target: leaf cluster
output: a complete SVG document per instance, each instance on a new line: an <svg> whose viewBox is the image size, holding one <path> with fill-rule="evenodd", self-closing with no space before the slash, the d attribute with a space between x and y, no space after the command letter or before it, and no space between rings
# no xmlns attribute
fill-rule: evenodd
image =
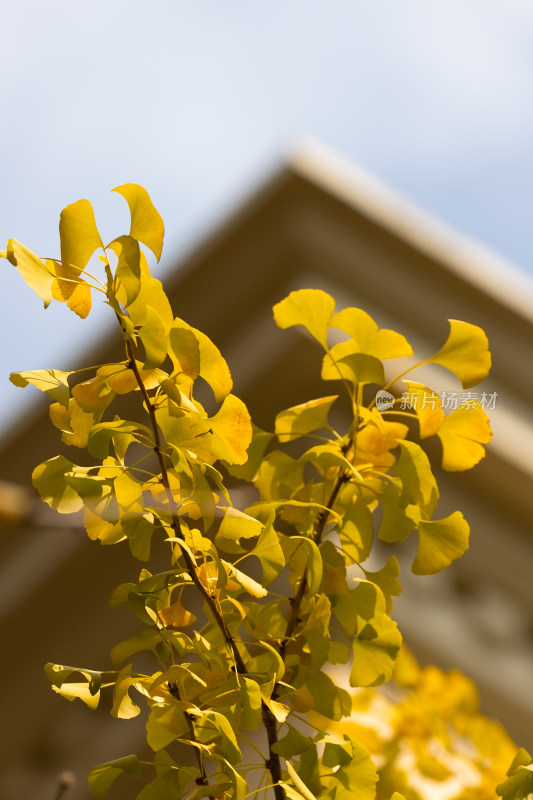
<svg viewBox="0 0 533 800"><path fill-rule="evenodd" d="M478 462L491 435L487 416L479 404L463 406L447 416L430 386L407 382L431 401L411 413L399 411L397 400L386 412L375 408L375 390L390 390L384 364L413 354L403 335L381 328L359 307L336 311L333 297L312 288L292 293L273 308L278 327L302 326L323 350L321 377L337 391L277 413L272 433L255 428L245 405L234 393L230 368L212 340L173 314L161 283L150 275L149 258L160 258L165 227L144 188L129 183L114 190L126 199L131 213L131 230L104 246L89 201L81 200L63 210L60 222L60 259L42 259L12 239L3 253L47 305L55 298L83 319L91 312L93 292L99 293L116 317L124 345L123 361L74 372L43 368L11 374L16 386L32 384L50 397L50 419L66 445L87 450L94 463L82 467L60 454L35 467L32 481L45 502L62 514L81 512L88 537L110 546L126 541L134 557L145 564L134 581L115 587L110 606L129 605L142 626L136 635L113 646L109 668L97 670L48 664L45 669L55 692L70 700L79 699L93 710L107 694L111 715L122 720L146 713L146 738L154 758L148 763L131 754L92 769L88 785L101 798L124 772L145 781L137 800L212 797L240 800L271 788L276 798L360 798L416 796L403 779L393 786L395 743L373 740L354 719L361 710L361 697L376 698L374 688L391 680L403 641L392 615L393 598L401 592L399 561L392 554L378 570L368 568L376 542L399 543L418 537L412 572L423 575L438 573L468 548L469 526L459 510L443 518L438 515L439 488L422 442L432 435L441 439L444 469L466 470ZM452 372L467 389L484 379L491 365L486 335L475 325L451 319L449 337L435 355L409 368L432 362ZM112 414L115 399L136 392L143 423ZM235 508L228 485L236 480L254 487L257 499L248 508ZM168 570L150 571L151 546L155 536L168 546ZM520 763L502 787L503 798L522 797L508 788L526 784L528 768ZM341 394L348 400L349 416L340 433L331 424ZM196 397L200 384L210 387L214 412L203 407ZM422 771L438 773L438 759L419 751ZM428 710L410 712L407 700L400 727L417 714L430 719ZM139 653L153 657L153 672L141 671ZM418 428L418 438L406 422L406 415ZM247 759L259 750L259 766Z"/></svg>

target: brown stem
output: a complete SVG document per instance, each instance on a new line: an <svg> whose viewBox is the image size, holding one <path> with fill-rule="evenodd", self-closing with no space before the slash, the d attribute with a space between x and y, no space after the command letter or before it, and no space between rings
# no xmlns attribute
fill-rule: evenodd
<svg viewBox="0 0 533 800"><path fill-rule="evenodd" d="M203 756L201 751L197 747L193 747L200 772L200 776L196 780L197 784L203 786L208 785L208 782L203 761ZM195 733L191 715L187 711L183 711L189 731L189 735L192 742L197 743L197 738ZM169 681L168 686L170 694L178 700L181 700L179 689L176 683ZM210 796L210 800L213 800L213 796Z"/></svg>
<svg viewBox="0 0 533 800"><path fill-rule="evenodd" d="M126 343L126 348L129 360L129 366L133 372L143 397L150 420L154 439L154 450L159 462L161 476L160 480L165 490L171 513L171 525L178 539L184 540L179 518L177 505L171 489L154 407L149 396L136 362L134 349L130 339ZM244 662L236 646L233 638L226 627L224 619L217 606L216 601L199 579L193 560L186 550L182 548L182 554L189 574L193 582L200 592L233 655L236 671L243 674L247 671ZM277 721L267 704L262 700L262 718L267 732L269 755L266 765L270 772L274 783L278 784L282 779L280 756L272 751L272 746L277 740ZM285 800L285 794L282 786L275 785L274 792L276 800ZM189 718L190 729L194 735L192 722ZM201 766L201 772L202 778L206 777Z"/></svg>
<svg viewBox="0 0 533 800"><path fill-rule="evenodd" d="M277 734L277 724L276 719L268 706L263 701L262 706L262 718L267 734L268 741L269 757L265 764L272 777L273 783L277 784L282 780L280 756L272 750L273 745L278 741ZM276 800L284 800L285 794L283 787L279 785L274 785L274 792Z"/></svg>
<svg viewBox="0 0 533 800"><path fill-rule="evenodd" d="M159 462L161 476L160 480L165 490L171 513L171 526L177 538L184 541L183 534L179 518L177 504L171 489L154 407L149 396L139 371L135 357L134 349L130 339L126 343L126 348L129 359L129 366L133 371L144 400L150 419L154 440L154 450ZM245 666L241 656L234 644L234 640L226 627L224 619L217 606L216 602L198 576L194 562L189 553L182 547L182 554L189 574L194 584L201 594L233 655L236 667L239 672L245 672Z"/></svg>
<svg viewBox="0 0 533 800"><path fill-rule="evenodd" d="M284 636L279 649L280 656L284 661L286 652L286 648L300 620L299 614L302 602L308 585L305 573L299 585L296 595L291 600L291 612L287 624ZM318 518L314 535L313 540L318 547L320 544L329 515L329 513L332 509L341 487L346 482L347 478L346 473L342 472L338 478L332 491L325 510L321 512Z"/></svg>

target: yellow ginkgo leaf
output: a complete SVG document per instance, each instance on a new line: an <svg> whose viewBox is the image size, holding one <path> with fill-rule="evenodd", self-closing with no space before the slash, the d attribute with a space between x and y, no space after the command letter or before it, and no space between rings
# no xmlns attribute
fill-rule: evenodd
<svg viewBox="0 0 533 800"><path fill-rule="evenodd" d="M163 245L164 231L164 223L159 213L153 204L147 191L138 184L129 183L117 187L112 190L122 195L126 200L130 209L131 219L130 235L150 248L159 262Z"/></svg>
<svg viewBox="0 0 533 800"><path fill-rule="evenodd" d="M328 427L328 414L338 395L334 395L313 400L307 402L282 411L276 416L275 431L280 442L287 442L304 435L315 430Z"/></svg>
<svg viewBox="0 0 533 800"><path fill-rule="evenodd" d="M449 320L450 326L450 332L447 340L441 349L432 357L426 363L435 363L445 367L454 373L459 379L465 389L475 386L487 377L491 367L491 356L488 346L488 340L486 334L480 327L470 323L456 320Z"/></svg>
<svg viewBox="0 0 533 800"><path fill-rule="evenodd" d="M169 333L170 347L170 355L177 370L185 369L190 376L196 377L198 369L200 375L210 386L217 401L222 401L231 391L233 383L227 363L214 343L202 332L189 325L180 319L175 319ZM193 334L198 344L198 350L196 351L190 339L185 338L183 330ZM181 359L185 360L183 365Z"/></svg>
<svg viewBox="0 0 533 800"><path fill-rule="evenodd" d="M420 435L421 439L434 435L438 432L445 418L440 397L431 389L420 383L411 381L405 381L408 387L408 398L411 408L416 414L418 418Z"/></svg>
<svg viewBox="0 0 533 800"><path fill-rule="evenodd" d="M301 325L307 329L309 333L325 347L327 346L327 332L335 307L335 303L332 297L324 291L316 289L304 289L292 292L283 300L274 306L273 311L276 324L283 329L296 325Z"/></svg>
<svg viewBox="0 0 533 800"><path fill-rule="evenodd" d="M196 620L196 616L181 604L181 595L174 603L166 608L162 609L158 612L160 618L165 625L169 627L180 628L193 624Z"/></svg>
<svg viewBox="0 0 533 800"><path fill-rule="evenodd" d="M58 402L67 407L70 395L68 383L68 378L72 373L59 370L47 369L11 373L9 379L15 386L24 388L29 384L31 384L45 393L53 400Z"/></svg>
<svg viewBox="0 0 533 800"><path fill-rule="evenodd" d="M443 450L442 467L448 471L463 471L469 469L479 462L485 455L485 449L483 445L491 441L492 435L488 417L479 402L475 401L468 405L462 405L445 418L438 432L442 445Z"/></svg>
<svg viewBox="0 0 533 800"><path fill-rule="evenodd" d="M357 434L357 459L356 463L371 463L377 466L392 466L395 462L395 458L389 451L397 446L398 439L404 439L408 432L408 427L402 423L390 422L383 422L383 430L371 422Z"/></svg>
<svg viewBox="0 0 533 800"><path fill-rule="evenodd" d="M66 207L61 213L59 227L61 243L61 261L66 267L77 268L78 272L84 269L96 249L104 247L96 225L93 209L88 200L82 199Z"/></svg>
<svg viewBox="0 0 533 800"><path fill-rule="evenodd" d="M442 520L421 520L418 526L419 544L417 553L412 566L413 574L424 575L434 574L449 566L452 561L462 556L468 548L470 527L461 512L457 511Z"/></svg>
<svg viewBox="0 0 533 800"><path fill-rule="evenodd" d="M231 464L244 464L247 459L247 450L252 438L252 429L250 415L245 405L239 398L230 394L225 399L217 414L209 420L213 434L212 451L215 458L224 460Z"/></svg>
<svg viewBox="0 0 533 800"><path fill-rule="evenodd" d="M6 251L3 251L3 255L16 267L25 281L38 295L43 300L45 308L49 305L52 299L52 288L55 278L54 274L46 267L38 256L16 240L12 239L8 243Z"/></svg>
<svg viewBox="0 0 533 800"><path fill-rule="evenodd" d="M330 325L344 331L351 337L355 348L353 352L362 353L373 356L379 359L403 357L412 355L413 351L411 346L402 335L394 331L386 329L380 329L373 319L362 309L354 308L347 308L337 313L331 321Z"/></svg>
<svg viewBox="0 0 533 800"><path fill-rule="evenodd" d="M54 298L60 302L66 302L68 307L82 319L87 317L91 309L92 303L90 287L88 283L79 277L79 271L74 268L52 260L47 260L46 264L50 271L55 272L56 278L52 286L52 293Z"/></svg>

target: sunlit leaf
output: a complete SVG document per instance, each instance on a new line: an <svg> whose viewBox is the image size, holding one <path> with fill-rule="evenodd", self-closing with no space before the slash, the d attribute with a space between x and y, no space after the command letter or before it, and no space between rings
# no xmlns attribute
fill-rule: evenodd
<svg viewBox="0 0 533 800"><path fill-rule="evenodd" d="M252 429L250 416L246 407L242 401L234 395L230 394L225 399L217 414L209 420L213 435L212 451L215 458L224 460L231 464L243 464L247 457L247 450L252 437Z"/></svg>
<svg viewBox="0 0 533 800"><path fill-rule="evenodd" d="M115 684L113 704L110 712L111 716L120 719L130 719L139 715L141 709L131 699L129 695L129 689L137 683L137 679L131 676L131 665L127 665L119 674L116 679Z"/></svg>
<svg viewBox="0 0 533 800"><path fill-rule="evenodd" d="M412 347L402 335L394 331L386 329L379 329L374 320L364 311L358 308L347 308L337 313L330 322L331 326L344 331L351 337L355 348L352 352L363 353L379 359L405 357L413 354Z"/></svg>
<svg viewBox="0 0 533 800"><path fill-rule="evenodd" d="M82 199L64 208L60 216L59 228L61 243L61 259L64 265L76 268L80 271L84 269L94 252L103 246L96 224L93 210L89 200Z"/></svg>
<svg viewBox="0 0 533 800"><path fill-rule="evenodd" d="M398 443L400 448L400 456L396 461L393 468L402 481L402 488L399 501L403 508L409 505L420 505L429 516L436 507L439 495L437 483L432 471L429 460L424 450L417 444L408 440L404 441L400 440Z"/></svg>
<svg viewBox="0 0 533 800"><path fill-rule="evenodd" d="M469 526L461 512L457 511L442 520L421 520L418 525L419 543L417 554L412 566L413 573L421 575L434 574L446 567L454 560L462 556L468 547L469 535Z"/></svg>
<svg viewBox="0 0 533 800"><path fill-rule="evenodd" d="M287 761L286 764L290 779L294 786L305 800L316 800L315 796L308 788L303 782L294 768L290 762L291 761Z"/></svg>
<svg viewBox="0 0 533 800"><path fill-rule="evenodd" d="M56 276L46 267L38 256L16 240L11 239L8 243L5 253L5 257L16 267L24 280L38 295L43 300L45 308L49 305L52 299L52 286Z"/></svg>
<svg viewBox="0 0 533 800"><path fill-rule="evenodd" d="M219 536L227 540L237 541L241 538L246 539L259 536L263 528L263 524L256 519L233 507L228 507L225 512L224 517L220 525L219 532Z"/></svg>
<svg viewBox="0 0 533 800"><path fill-rule="evenodd" d="M45 393L53 400L58 402L67 408L70 395L70 390L68 384L68 377L73 373L59 370L47 369L33 370L21 372L14 372L10 374L10 380L15 386L23 388L29 384L31 384Z"/></svg>
<svg viewBox="0 0 533 800"><path fill-rule="evenodd" d="M307 329L309 333L325 347L327 347L327 332L335 307L335 303L332 297L324 291L315 289L304 289L292 292L284 299L273 307L273 311L276 324L283 329L296 325L301 325Z"/></svg>
<svg viewBox="0 0 533 800"><path fill-rule="evenodd" d="M450 332L447 340L441 349L429 359L427 363L435 363L445 367L457 376L465 389L475 386L487 377L491 367L491 356L488 346L488 340L486 334L480 327L470 323L456 320L449 320L450 326Z"/></svg>
<svg viewBox="0 0 533 800"><path fill-rule="evenodd" d="M144 369L148 370L159 366L165 359L167 355L168 342L168 338L165 326L156 310L149 306L146 307L146 318L139 332L139 336L145 349L145 358Z"/></svg>
<svg viewBox="0 0 533 800"><path fill-rule="evenodd" d="M335 798L335 800L352 800L356 797L360 800L374 800L378 778L376 767L367 749L359 742L349 736L345 736L345 741L340 745L326 743L322 760L323 764L335 770L328 784L328 789L323 798Z"/></svg>
<svg viewBox="0 0 533 800"><path fill-rule="evenodd" d="M172 309L160 281L141 271L140 281L141 283L141 288L136 298L128 307L127 312L132 324L136 327L143 325L146 319L148 307L155 309L168 334L174 320ZM143 259L143 255L141 251L141 266Z"/></svg>
<svg viewBox="0 0 533 800"><path fill-rule="evenodd" d="M365 570L365 575L367 579L378 586L382 591L386 600L386 612L391 614L393 607L391 596L399 596L402 591L402 585L397 579L400 574L400 568L396 555L390 555L385 564L380 570L373 572Z"/></svg>
<svg viewBox="0 0 533 800"><path fill-rule="evenodd" d="M181 330L185 329L193 333L198 343L200 359L200 375L210 386L218 402L222 401L231 391L233 383L227 363L216 346L205 334L179 319L175 319L169 336L172 349L176 351L176 355L179 362L179 345L183 341L180 333L177 339L172 330L176 329ZM192 352L190 358L194 358Z"/></svg>
<svg viewBox="0 0 533 800"><path fill-rule="evenodd" d="M463 471L469 469L479 462L485 455L485 449L483 445L489 443L492 437L492 433L487 415L477 400L470 405L462 405L446 417L437 434L441 440L443 451L442 464L443 468L449 471Z"/></svg>
<svg viewBox="0 0 533 800"><path fill-rule="evenodd" d="M153 204L148 193L141 185L129 183L117 187L112 190L122 195L126 200L130 209L131 219L130 235L150 248L159 262L163 245L164 231L164 224L162 218Z"/></svg>
<svg viewBox="0 0 533 800"><path fill-rule="evenodd" d="M140 251L138 241L134 238L130 236L121 236L109 243L108 248L114 252L118 259L115 275L119 281L123 291L117 291L117 297L124 307L128 307L137 297L141 289Z"/></svg>
<svg viewBox="0 0 533 800"><path fill-rule="evenodd" d="M263 584L267 586L276 578L285 564L285 557L279 541L279 536L272 526L272 521L275 515L273 513L260 535L258 540L250 555L255 555L261 563L263 574Z"/></svg>
<svg viewBox="0 0 533 800"><path fill-rule="evenodd" d="M242 586L244 590L254 597L259 598L267 595L267 591L263 586L228 562L222 561L230 578L232 578Z"/></svg>
<svg viewBox="0 0 533 800"><path fill-rule="evenodd" d="M412 409L416 414L418 419L420 436L421 439L428 437L437 433L441 426L445 418L440 397L431 389L419 383L411 381L405 381L408 388L408 393L411 398Z"/></svg>
<svg viewBox="0 0 533 800"><path fill-rule="evenodd" d="M368 557L370 553L373 541L374 531L373 516L368 507L363 502L359 501L350 505L344 513L341 526L339 529L339 539L344 551L354 563L359 563L365 561Z"/></svg>
<svg viewBox="0 0 533 800"><path fill-rule="evenodd" d="M328 414L338 395L334 395L313 400L293 407L281 412L276 416L275 431L280 442L287 442L311 432L315 430L328 427Z"/></svg>
<svg viewBox="0 0 533 800"><path fill-rule="evenodd" d="M353 342L347 341L336 345L323 357L321 376L322 380L338 380L342 378L351 382L355 385L372 383L382 386L385 382L383 363L374 356L354 351L355 346Z"/></svg>
<svg viewBox="0 0 533 800"><path fill-rule="evenodd" d="M83 507L83 501L75 490L68 485L64 475L72 471L74 465L63 456L57 456L52 458L35 468L32 474L32 481L44 502L54 508L60 513L72 513L79 510Z"/></svg>
<svg viewBox="0 0 533 800"><path fill-rule="evenodd" d="M79 270L73 267L57 262L48 260L45 262L50 271L55 272L56 278L52 286L52 293L54 298L60 302L66 302L68 307L82 319L86 318L90 312L92 304L91 291L89 284L79 276Z"/></svg>

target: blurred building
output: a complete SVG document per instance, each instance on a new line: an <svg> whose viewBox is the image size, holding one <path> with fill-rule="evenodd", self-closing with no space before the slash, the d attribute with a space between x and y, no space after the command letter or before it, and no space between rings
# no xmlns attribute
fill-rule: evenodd
<svg viewBox="0 0 533 800"><path fill-rule="evenodd" d="M246 401L257 424L271 430L277 410L328 393L319 379L320 356L312 342L297 330L279 331L273 323L271 306L295 288L324 288L335 297L339 308L352 304L366 309L381 326L401 331L422 357L430 356L448 337L448 318L464 319L486 330L493 355L493 371L480 390L498 394L491 419L495 437L486 457L473 471L457 475L437 472L442 492L442 516L459 507L471 524L471 548L464 558L439 576L419 579L409 573L407 559L402 574L404 594L394 606L407 642L423 661L464 670L479 684L484 712L498 717L522 745L533 748L533 595L531 577L533 546L530 524L532 506L533 436L527 408L533 393L530 346L533 339L531 288L513 267L427 216L362 172L314 145L298 150L274 176L171 273L165 284L176 314L207 333L217 343L232 368L236 393ZM80 783L66 797L76 800L89 796L84 779L89 766L137 750L144 737L142 721L113 721L105 708L92 713L78 702L70 704L52 693L42 667L46 661L105 669L111 645L138 629L129 609L107 610L111 588L137 574L139 567L125 547L104 548L88 541L75 520L51 513L29 489L33 466L58 452L58 441L43 402L4 434L0 452L0 503L3 528L0 540L0 634L2 646L0 701L6 739L1 749L0 800L53 800L57 776L63 769L76 771ZM80 365L101 363L124 357L111 331L106 345L80 359ZM133 796L134 788L119 781L110 797Z"/></svg>

